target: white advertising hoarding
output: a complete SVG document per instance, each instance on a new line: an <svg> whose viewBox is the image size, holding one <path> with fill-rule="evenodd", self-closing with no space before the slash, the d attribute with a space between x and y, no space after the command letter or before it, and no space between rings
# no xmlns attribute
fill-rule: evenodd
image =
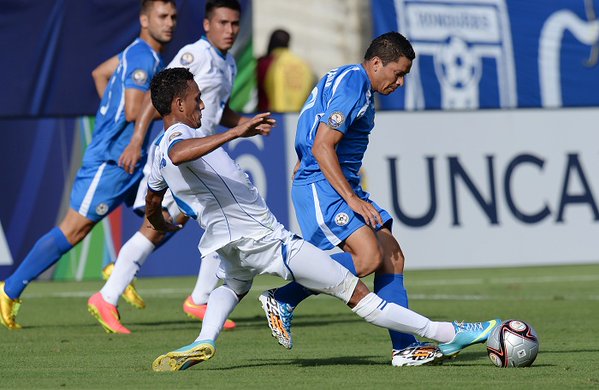
<svg viewBox="0 0 599 390"><path fill-rule="evenodd" d="M372 195L373 199L393 215L395 236L399 239L407 259L407 268L449 268L599 262L599 139L599 109L569 109L565 110L530 110L459 112L379 112L363 166L365 187ZM288 152L292 151L295 116L288 117ZM293 166L295 156L291 152L289 166Z"/></svg>

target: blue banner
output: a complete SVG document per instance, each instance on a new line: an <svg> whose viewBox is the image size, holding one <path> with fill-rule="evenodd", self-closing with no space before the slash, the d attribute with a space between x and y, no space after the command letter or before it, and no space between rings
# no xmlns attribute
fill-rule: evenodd
<svg viewBox="0 0 599 390"><path fill-rule="evenodd" d="M589 0L371 0L374 37L389 31L399 31L412 42L417 56L404 89L389 96L380 96L381 108L386 109L422 110L427 109L461 109L599 106L599 96L596 92L599 87L599 21L596 16L599 11L599 0Z"/></svg>
<svg viewBox="0 0 599 390"><path fill-rule="evenodd" d="M95 115L99 102L91 74L97 65L120 52L139 35L140 27L139 22L140 0L114 0L92 1L70 0L38 0L34 1L4 0L0 17L0 51L5 69L0 74L0 117L37 117ZM177 0L178 19L176 32L163 57L167 64L181 47L200 38L203 33L204 1L190 0ZM241 0L242 12L249 9L249 0ZM7 66L16 62L19 66Z"/></svg>

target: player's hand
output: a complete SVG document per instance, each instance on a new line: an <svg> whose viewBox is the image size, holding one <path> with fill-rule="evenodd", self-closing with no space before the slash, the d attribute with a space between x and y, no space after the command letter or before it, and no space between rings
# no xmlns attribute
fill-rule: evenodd
<svg viewBox="0 0 599 390"><path fill-rule="evenodd" d="M353 211L363 217L367 225L375 229L377 225L382 225L383 221L380 214L372 204L361 199L356 196L348 201L348 204Z"/></svg>
<svg viewBox="0 0 599 390"><path fill-rule="evenodd" d="M137 164L141 158L141 147L134 145L129 144L125 149L119 159L118 164L121 167L129 174L133 174L135 170Z"/></svg>
<svg viewBox="0 0 599 390"><path fill-rule="evenodd" d="M261 135L265 136L269 135L272 129L276 124L276 120L270 117L270 112L255 115L254 117L246 121L239 125L235 129L239 137L249 137L257 135Z"/></svg>

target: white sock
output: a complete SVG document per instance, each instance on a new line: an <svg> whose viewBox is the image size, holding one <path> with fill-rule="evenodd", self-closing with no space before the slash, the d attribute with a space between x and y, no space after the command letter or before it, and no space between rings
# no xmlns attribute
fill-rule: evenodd
<svg viewBox="0 0 599 390"><path fill-rule="evenodd" d="M223 327L226 320L239 302L237 295L228 287L223 285L211 292L208 302L208 307L203 320L201 331L198 337L195 341L204 340L211 340L215 341L218 337Z"/></svg>
<svg viewBox="0 0 599 390"><path fill-rule="evenodd" d="M352 310L368 322L378 326L404 333L408 333L444 343L452 340L454 336L453 326L449 323L443 322L434 322L423 316L411 310L390 302L385 301L373 293L370 293L362 299ZM451 338L450 336L446 325L451 326Z"/></svg>
<svg viewBox="0 0 599 390"><path fill-rule="evenodd" d="M206 304L212 291L215 289L219 281L218 273L221 260L217 253L213 252L203 257L202 258L196 284L191 294L193 302L198 305Z"/></svg>
<svg viewBox="0 0 599 390"><path fill-rule="evenodd" d="M133 280L142 265L155 248L154 244L140 232L136 232L123 246L120 251L116 260L114 269L110 277L100 291L105 301L116 306L119 298L126 288Z"/></svg>

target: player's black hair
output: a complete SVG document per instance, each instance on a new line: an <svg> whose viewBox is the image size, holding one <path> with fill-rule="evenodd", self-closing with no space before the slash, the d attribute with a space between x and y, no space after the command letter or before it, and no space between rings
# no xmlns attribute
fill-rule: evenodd
<svg viewBox="0 0 599 390"><path fill-rule="evenodd" d="M178 97L183 98L185 96L189 81L194 79L193 74L186 68L179 67L181 68L171 68L163 70L156 74L153 78L150 87L152 104L162 117L171 113L171 105L173 100Z"/></svg>
<svg viewBox="0 0 599 390"><path fill-rule="evenodd" d="M237 11L241 14L241 8L240 4L238 0L207 0L205 7L205 18L211 20L214 9L219 8L228 8Z"/></svg>
<svg viewBox="0 0 599 390"><path fill-rule="evenodd" d="M141 0L140 13L141 14L147 14L148 10L149 10L151 5L156 2L169 3L174 4L172 5L176 6L176 4L175 0Z"/></svg>
<svg viewBox="0 0 599 390"><path fill-rule="evenodd" d="M415 59L415 53L411 44L404 36L397 32L388 32L376 38L372 41L365 54L364 59L369 60L374 57L378 57L381 59L383 66L390 62L398 61L401 56L405 57L412 61Z"/></svg>
<svg viewBox="0 0 599 390"><path fill-rule="evenodd" d="M272 32L269 42L267 53L270 54L274 49L281 48L285 48L289 47L290 37L290 33L285 30L281 29L277 29Z"/></svg>

